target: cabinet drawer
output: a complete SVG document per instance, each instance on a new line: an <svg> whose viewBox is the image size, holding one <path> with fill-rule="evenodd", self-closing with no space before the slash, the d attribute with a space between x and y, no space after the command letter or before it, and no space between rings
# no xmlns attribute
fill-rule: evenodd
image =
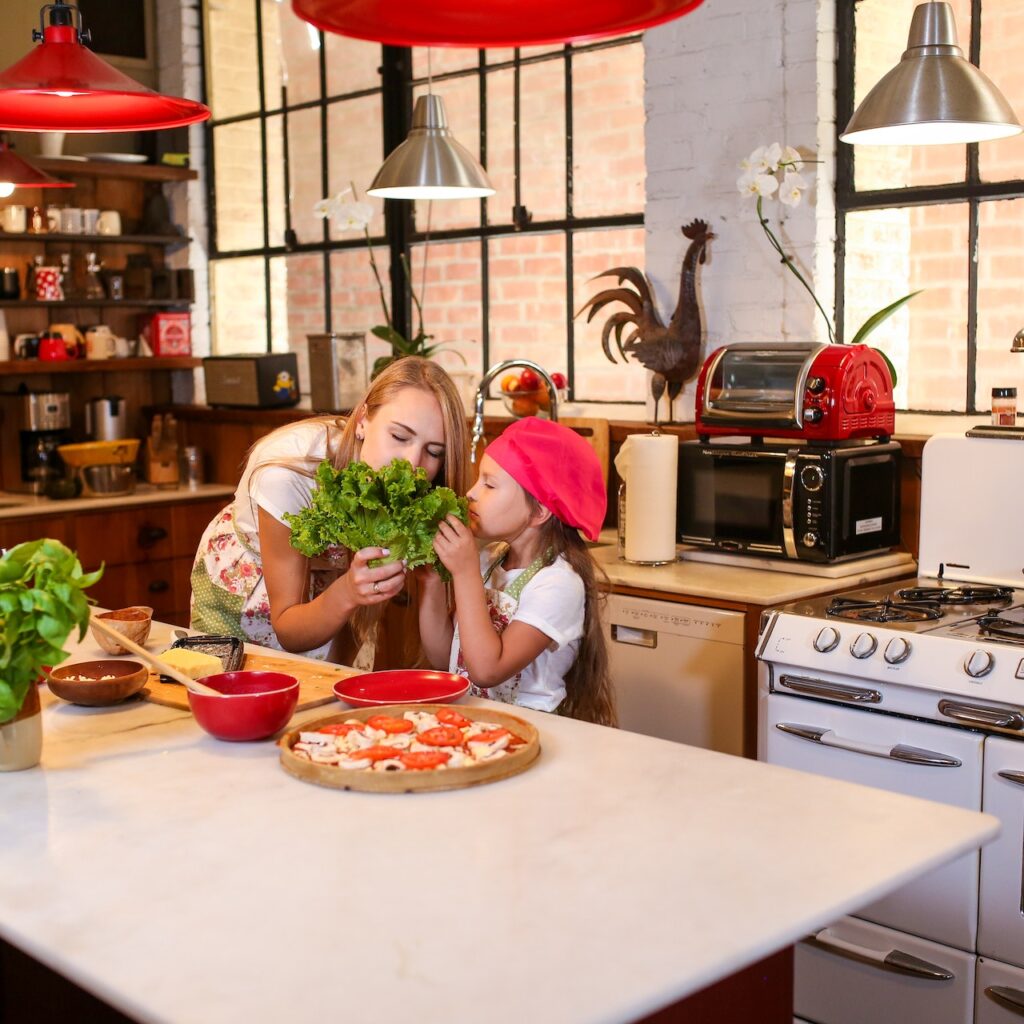
<svg viewBox="0 0 1024 1024"><path fill-rule="evenodd" d="M116 511L106 511L86 514L75 517L75 540L80 559L85 567L94 568L103 562L110 566L142 561L154 561L170 558L172 554L172 510L170 506L155 506Z"/></svg>
<svg viewBox="0 0 1024 1024"><path fill-rule="evenodd" d="M172 512L172 557L194 559L200 540L208 525L219 512L229 504L231 496L206 501L182 503L174 506Z"/></svg>
<svg viewBox="0 0 1024 1024"><path fill-rule="evenodd" d="M67 517L59 515L22 519L13 519L0 522L0 548L6 549L18 544L43 538L52 538L72 547L70 526Z"/></svg>

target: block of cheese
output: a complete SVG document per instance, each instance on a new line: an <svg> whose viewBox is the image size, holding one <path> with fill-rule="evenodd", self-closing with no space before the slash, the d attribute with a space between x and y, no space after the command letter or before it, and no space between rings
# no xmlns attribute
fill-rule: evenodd
<svg viewBox="0 0 1024 1024"><path fill-rule="evenodd" d="M219 658L197 651L180 648L171 648L159 656L161 660L194 680L198 680L206 676L223 671L222 664Z"/></svg>

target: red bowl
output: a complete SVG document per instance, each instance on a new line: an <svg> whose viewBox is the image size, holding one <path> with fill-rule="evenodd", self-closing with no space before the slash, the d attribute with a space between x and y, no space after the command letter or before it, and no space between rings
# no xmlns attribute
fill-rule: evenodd
<svg viewBox="0 0 1024 1024"><path fill-rule="evenodd" d="M272 736L288 723L298 702L299 684L295 677L276 672L243 670L206 676L200 681L205 685L217 690L221 696L213 696L188 690L188 699L194 717L204 730L219 739L233 741L259 740Z"/></svg>
<svg viewBox="0 0 1024 1024"><path fill-rule="evenodd" d="M333 690L338 699L354 707L369 707L394 704L432 703L451 703L465 694L469 687L469 681L461 675L431 670L414 670L410 669L373 672L350 677L335 683Z"/></svg>

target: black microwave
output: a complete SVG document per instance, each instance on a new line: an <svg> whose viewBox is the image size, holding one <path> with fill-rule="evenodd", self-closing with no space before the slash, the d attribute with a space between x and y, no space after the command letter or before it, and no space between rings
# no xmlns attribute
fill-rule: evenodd
<svg viewBox="0 0 1024 1024"><path fill-rule="evenodd" d="M822 562L831 562L888 550L900 540L900 444L851 442L832 446L687 441L680 445L677 500L677 538L680 543L759 556Z"/></svg>

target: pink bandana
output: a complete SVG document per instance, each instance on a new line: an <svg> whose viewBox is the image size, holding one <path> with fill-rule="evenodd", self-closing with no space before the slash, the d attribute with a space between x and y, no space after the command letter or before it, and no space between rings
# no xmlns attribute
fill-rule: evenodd
<svg viewBox="0 0 1024 1024"><path fill-rule="evenodd" d="M589 540L597 541L606 514L607 494L599 459L590 444L568 427L530 415L513 422L485 451L530 494L565 524L580 529Z"/></svg>

